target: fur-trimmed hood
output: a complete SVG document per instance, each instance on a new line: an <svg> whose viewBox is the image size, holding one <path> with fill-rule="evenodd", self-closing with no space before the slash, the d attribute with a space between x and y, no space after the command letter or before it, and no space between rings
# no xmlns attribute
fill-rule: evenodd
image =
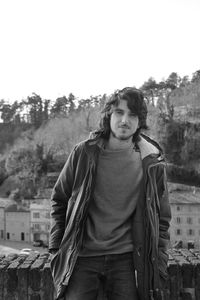
<svg viewBox="0 0 200 300"><path fill-rule="evenodd" d="M163 159L163 151L159 144L154 140L150 137L142 133L143 134L140 134L137 141L136 142L136 146L140 151L142 160L147 157L147 156L152 155L158 158L159 158L159 160ZM95 143L96 141L96 140L100 139L99 144L101 145L103 144L103 140L99 134L95 131L94 132L90 132L89 137L89 139L92 143L92 139Z"/></svg>

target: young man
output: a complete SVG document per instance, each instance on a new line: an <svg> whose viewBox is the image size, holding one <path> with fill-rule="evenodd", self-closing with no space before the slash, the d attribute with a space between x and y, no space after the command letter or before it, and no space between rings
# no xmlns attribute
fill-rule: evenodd
<svg viewBox="0 0 200 300"><path fill-rule="evenodd" d="M68 159L54 187L51 200L52 206L52 223L49 247L52 254L51 268L57 294L57 299L76 300L96 300L100 287L105 297L110 300L137 300L162 299L162 287L167 275L167 263L168 257L166 251L169 238L168 229L171 216L167 193L167 188L165 164L161 149L157 143L141 133L141 129L146 129L147 109L142 92L134 88L126 88L113 94L105 106L100 124L100 129L89 139L75 146Z"/></svg>

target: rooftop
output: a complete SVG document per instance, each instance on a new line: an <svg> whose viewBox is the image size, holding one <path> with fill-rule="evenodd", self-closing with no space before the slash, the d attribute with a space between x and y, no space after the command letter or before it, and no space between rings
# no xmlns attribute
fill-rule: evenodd
<svg viewBox="0 0 200 300"><path fill-rule="evenodd" d="M30 206L31 211L33 209L49 209L51 204L50 205L50 200L48 199L36 199L33 201L31 201Z"/></svg>
<svg viewBox="0 0 200 300"><path fill-rule="evenodd" d="M29 212L29 210L23 207L19 206L16 204L12 204L6 208L5 211L8 212Z"/></svg>
<svg viewBox="0 0 200 300"><path fill-rule="evenodd" d="M193 192L189 191L174 191L170 193L169 194L169 198L170 204L188 204L192 205L196 204L200 204L200 194L199 190L197 193L195 190Z"/></svg>
<svg viewBox="0 0 200 300"><path fill-rule="evenodd" d="M0 196L0 207L4 207L5 208L13 204L17 204L16 203L14 200L7 198L1 198Z"/></svg>

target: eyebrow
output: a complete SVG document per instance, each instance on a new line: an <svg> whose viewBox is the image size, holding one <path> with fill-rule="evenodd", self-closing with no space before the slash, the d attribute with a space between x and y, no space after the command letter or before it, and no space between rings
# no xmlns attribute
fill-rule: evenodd
<svg viewBox="0 0 200 300"><path fill-rule="evenodd" d="M116 111L118 110L119 111L123 111L125 110L117 107L113 109Z"/></svg>

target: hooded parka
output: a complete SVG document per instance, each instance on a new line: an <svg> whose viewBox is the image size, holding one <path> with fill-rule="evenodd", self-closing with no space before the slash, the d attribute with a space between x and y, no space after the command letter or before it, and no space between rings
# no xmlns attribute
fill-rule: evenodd
<svg viewBox="0 0 200 300"><path fill-rule="evenodd" d="M138 294L141 300L153 300L163 299L162 292L163 283L167 277L167 266L168 256L166 251L168 246L169 239L169 235L168 231L171 214L167 190L166 166L161 149L157 143L145 135L141 134L136 145L140 151L143 169L143 186L145 193L145 197L138 202L132 217L133 257L137 278ZM83 229L87 216L88 204L92 201L99 153L103 142L102 138L96 137L82 142L75 146L59 176L52 193L51 202L51 229L50 234L49 249L59 249L51 258L51 269L56 291L56 299L60 298L64 295L83 242Z"/></svg>

